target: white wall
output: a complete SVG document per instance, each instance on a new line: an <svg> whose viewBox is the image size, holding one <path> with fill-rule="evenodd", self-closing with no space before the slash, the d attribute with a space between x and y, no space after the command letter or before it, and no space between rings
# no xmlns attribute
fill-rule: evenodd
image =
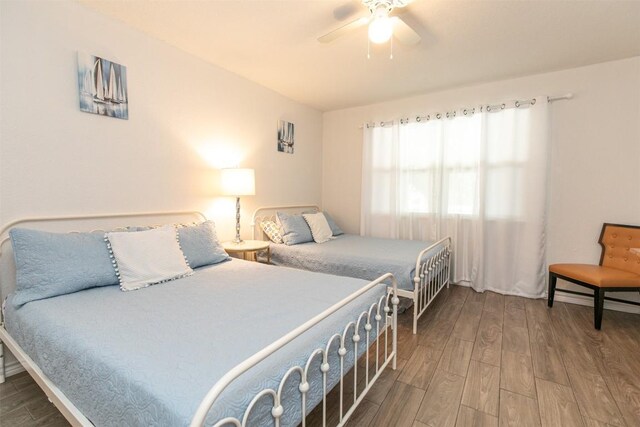
<svg viewBox="0 0 640 427"><path fill-rule="evenodd" d="M219 68L70 1L19 1L1 0L0 8L0 225L23 217L155 211L200 210L215 220L221 239L231 239L235 233L235 200L218 196L217 168L238 165L256 169L256 196L243 198L243 237L250 237L250 216L256 206L270 204L321 203L321 147L322 117L320 112L294 102L272 91ZM77 50L104 57L127 66L129 94L129 121L80 112L78 104ZM277 122L280 118L296 123L295 155L276 152ZM8 357L7 374L13 374L21 369L13 357Z"/></svg>
<svg viewBox="0 0 640 427"><path fill-rule="evenodd" d="M323 181L322 204L348 232L359 233L362 133L359 127L363 122L387 120L470 105L544 95L560 95L571 92L576 96L573 100L552 103L552 158L550 168L550 194L548 238L548 262L598 263L600 250L597 240L603 222L640 224L640 56L624 60L550 73L421 95L382 103L324 113L323 132ZM624 297L640 300L637 294L628 294Z"/></svg>
<svg viewBox="0 0 640 427"><path fill-rule="evenodd" d="M217 197L217 168L236 164L256 169L256 196L243 199L243 237L250 237L250 215L257 205L304 202L320 203L321 197L321 145L322 117L320 112L294 102L272 91L212 65L71 1L8 1L0 1L1 26L0 107L0 225L27 216L197 209L205 211L216 220L220 236L226 240L234 235L234 199ZM76 54L78 50L110 59L127 66L129 94L129 121L84 113L79 110ZM295 155L276 152L277 122L280 118L296 124Z"/></svg>

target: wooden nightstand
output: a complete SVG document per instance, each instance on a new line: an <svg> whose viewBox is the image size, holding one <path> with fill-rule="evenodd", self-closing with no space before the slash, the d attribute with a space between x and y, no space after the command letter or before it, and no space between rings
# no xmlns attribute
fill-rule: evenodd
<svg viewBox="0 0 640 427"><path fill-rule="evenodd" d="M236 243L232 241L223 242L222 245L225 251L231 255L237 254L244 260L257 260L257 253L263 250L267 250L267 263L270 264L270 241L250 240L246 240L240 243ZM248 258L249 253L253 257Z"/></svg>

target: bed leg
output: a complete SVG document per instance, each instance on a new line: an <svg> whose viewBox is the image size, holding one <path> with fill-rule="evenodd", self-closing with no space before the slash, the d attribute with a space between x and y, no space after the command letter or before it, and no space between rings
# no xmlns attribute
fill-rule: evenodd
<svg viewBox="0 0 640 427"><path fill-rule="evenodd" d="M417 324L419 311L418 307L420 300L419 292L421 281L421 276L417 273L413 280L414 284L413 301L413 334L416 335L417 333ZM424 268L420 267L422 268L415 270L420 271Z"/></svg>
<svg viewBox="0 0 640 427"><path fill-rule="evenodd" d="M1 340L0 343L0 384L4 383L6 378L5 377L5 367L4 348L4 344Z"/></svg>
<svg viewBox="0 0 640 427"><path fill-rule="evenodd" d="M413 334L416 335L417 333L418 310L417 308L418 302L418 298L414 296L413 311Z"/></svg>
<svg viewBox="0 0 640 427"><path fill-rule="evenodd" d="M448 248L447 261L447 268L446 272L447 276L447 289L451 288L450 287L451 279L450 268L451 270L451 257L452 251L450 247ZM451 240L449 244L451 245Z"/></svg>
<svg viewBox="0 0 640 427"><path fill-rule="evenodd" d="M394 354L392 362L392 369L396 371L397 365L397 308L399 303L399 299L395 290L397 285L394 282L394 293L392 299L393 310L392 317L392 323L393 327L392 334L392 350Z"/></svg>

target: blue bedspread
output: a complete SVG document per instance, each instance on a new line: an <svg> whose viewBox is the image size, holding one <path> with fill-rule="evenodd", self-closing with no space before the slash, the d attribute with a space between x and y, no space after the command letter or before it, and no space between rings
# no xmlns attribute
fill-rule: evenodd
<svg viewBox="0 0 640 427"><path fill-rule="evenodd" d="M19 344L74 404L97 426L187 426L198 405L213 384L232 367L350 294L368 282L234 260L198 270L193 276L132 292L121 292L117 286L102 287L29 303L18 309L6 304L6 328ZM348 321L367 308L385 292L383 285L369 291L250 370L225 391L209 415L208 423L226 416L240 416L255 393L268 386L275 387L286 370L295 364L303 364L313 348L324 345L330 336L342 330ZM292 382L286 389L282 425L296 425L299 420L300 393ZM273 424L269 412L273 404L265 401L250 425ZM320 375L311 379L310 404L319 402L321 386ZM337 354L331 363L330 385L338 379ZM346 361L353 363L352 348ZM319 373L319 359L315 371Z"/></svg>
<svg viewBox="0 0 640 427"><path fill-rule="evenodd" d="M314 242L290 246L282 244L271 244L271 260L272 264L350 277L372 280L388 272L392 273L398 281L398 288L413 290L414 286L413 282L416 260L420 252L430 246L434 242L376 238L345 234L327 242L320 244ZM425 254L427 257L436 253L437 247Z"/></svg>

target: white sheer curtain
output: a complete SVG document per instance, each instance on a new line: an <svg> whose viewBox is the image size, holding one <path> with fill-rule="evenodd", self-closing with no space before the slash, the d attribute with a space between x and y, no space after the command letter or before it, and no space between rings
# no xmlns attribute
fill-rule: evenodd
<svg viewBox="0 0 640 427"><path fill-rule="evenodd" d="M546 97L540 97L529 103L479 108L448 113L450 117L423 119L419 122L397 123L364 128L361 224L361 235L419 240L434 240L447 236L452 236L455 250L452 272L454 282L465 282L478 291L491 290L502 293L532 297L542 297L545 287L545 235L547 187L547 166L549 140L548 107Z"/></svg>

